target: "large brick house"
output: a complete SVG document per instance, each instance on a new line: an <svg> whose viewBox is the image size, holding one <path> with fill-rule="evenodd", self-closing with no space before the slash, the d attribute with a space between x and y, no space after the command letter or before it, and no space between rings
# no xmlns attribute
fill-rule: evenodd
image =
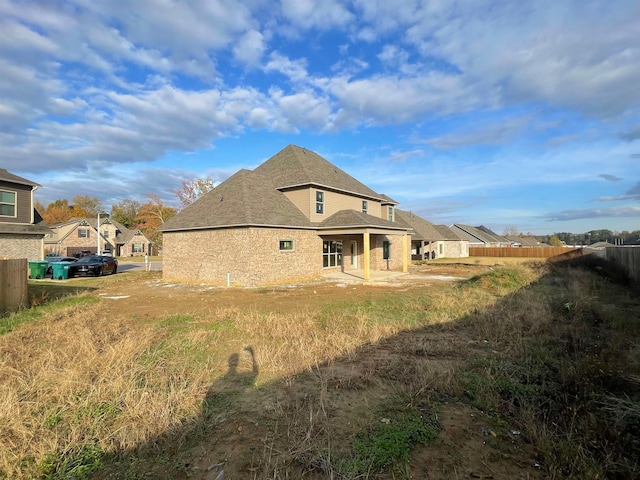
<svg viewBox="0 0 640 480"><path fill-rule="evenodd" d="M163 276L169 280L204 281L216 284L230 284L243 286L275 284L317 277L330 269L361 270L365 279L369 279L371 270L407 270L410 257L409 247L411 228L396 221L394 200L371 189L312 151L291 144L252 171L240 170L163 225Z"/></svg>
<svg viewBox="0 0 640 480"><path fill-rule="evenodd" d="M141 231L136 229L129 229L105 216L100 219L100 229L97 228L98 218L74 218L62 223L52 225L50 234L45 237L45 251L61 255L66 255L70 256L81 250L87 250L97 254L99 241L100 245L100 252L108 252L115 256L141 256L153 253L153 245Z"/></svg>
<svg viewBox="0 0 640 480"><path fill-rule="evenodd" d="M468 240L460 238L450 229L445 225L436 225L412 213L396 209L396 215L397 221L413 229L411 240L411 256L412 260L427 260L441 258L463 258L469 256L469 244Z"/></svg>
<svg viewBox="0 0 640 480"><path fill-rule="evenodd" d="M0 169L0 258L26 258L30 260L41 260L44 255L44 249L43 238L50 231L34 207L34 192L39 186L38 184L13 174L4 169Z"/></svg>

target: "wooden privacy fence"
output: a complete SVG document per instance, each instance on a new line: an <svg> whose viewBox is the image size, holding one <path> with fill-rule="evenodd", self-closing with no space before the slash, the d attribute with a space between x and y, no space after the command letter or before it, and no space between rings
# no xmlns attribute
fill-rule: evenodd
<svg viewBox="0 0 640 480"><path fill-rule="evenodd" d="M608 260L613 262L623 267L631 279L636 283L640 283L640 247L607 247L604 252L604 257Z"/></svg>
<svg viewBox="0 0 640 480"><path fill-rule="evenodd" d="M20 307L27 304L28 296L28 268L27 259L0 259L0 315L3 315Z"/></svg>
<svg viewBox="0 0 640 480"><path fill-rule="evenodd" d="M565 254L576 249L561 247L469 247L469 256L490 257L518 257L547 258Z"/></svg>

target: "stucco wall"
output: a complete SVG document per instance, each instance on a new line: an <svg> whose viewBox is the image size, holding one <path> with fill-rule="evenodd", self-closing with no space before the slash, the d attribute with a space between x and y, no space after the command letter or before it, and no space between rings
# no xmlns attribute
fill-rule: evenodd
<svg viewBox="0 0 640 480"><path fill-rule="evenodd" d="M320 188L305 188L301 189L291 190L283 192L292 203L297 207L313 222L322 222L339 211L347 209L362 211L362 201L367 199L368 205L368 214L374 216L386 219L386 208L383 217L382 212L381 203L376 201ZM316 191L324 191L324 214L316 214Z"/></svg>
<svg viewBox="0 0 640 480"><path fill-rule="evenodd" d="M464 241L443 241L443 255L437 255L437 258L464 258L469 256L468 246L468 242Z"/></svg>
<svg viewBox="0 0 640 480"><path fill-rule="evenodd" d="M163 277L168 280L203 281L226 286L228 271L232 285L247 286L285 283L292 280L313 278L319 276L322 270L322 240L315 232L302 230L267 228L239 228L235 229L209 230L185 232L168 232L163 234ZM294 251L280 251L279 245L280 240L294 240Z"/></svg>
<svg viewBox="0 0 640 480"><path fill-rule="evenodd" d="M32 261L43 259L43 236L35 235L0 234L0 258L26 258Z"/></svg>

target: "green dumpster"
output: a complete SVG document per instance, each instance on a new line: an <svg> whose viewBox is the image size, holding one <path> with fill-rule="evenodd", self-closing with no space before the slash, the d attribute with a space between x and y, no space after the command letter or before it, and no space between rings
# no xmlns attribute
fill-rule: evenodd
<svg viewBox="0 0 640 480"><path fill-rule="evenodd" d="M71 263L69 262L51 262L52 270L52 279L65 280L69 278L69 270Z"/></svg>
<svg viewBox="0 0 640 480"><path fill-rule="evenodd" d="M30 273L29 278L33 278L38 279L44 278L48 266L48 262L44 261L31 261L33 262L28 262L29 266Z"/></svg>

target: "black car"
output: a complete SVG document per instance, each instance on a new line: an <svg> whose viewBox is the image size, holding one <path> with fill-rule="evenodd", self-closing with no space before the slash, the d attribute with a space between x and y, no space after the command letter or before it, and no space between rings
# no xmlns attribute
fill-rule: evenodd
<svg viewBox="0 0 640 480"><path fill-rule="evenodd" d="M52 262L56 262L75 263L78 259L74 257L62 256L48 256L44 259L48 262L48 266L46 270L45 276L51 276L53 271Z"/></svg>
<svg viewBox="0 0 640 480"><path fill-rule="evenodd" d="M70 266L69 273L70 277L76 276L89 275L98 276L106 274L113 274L117 273L118 262L115 258L106 256L89 255L81 258Z"/></svg>

